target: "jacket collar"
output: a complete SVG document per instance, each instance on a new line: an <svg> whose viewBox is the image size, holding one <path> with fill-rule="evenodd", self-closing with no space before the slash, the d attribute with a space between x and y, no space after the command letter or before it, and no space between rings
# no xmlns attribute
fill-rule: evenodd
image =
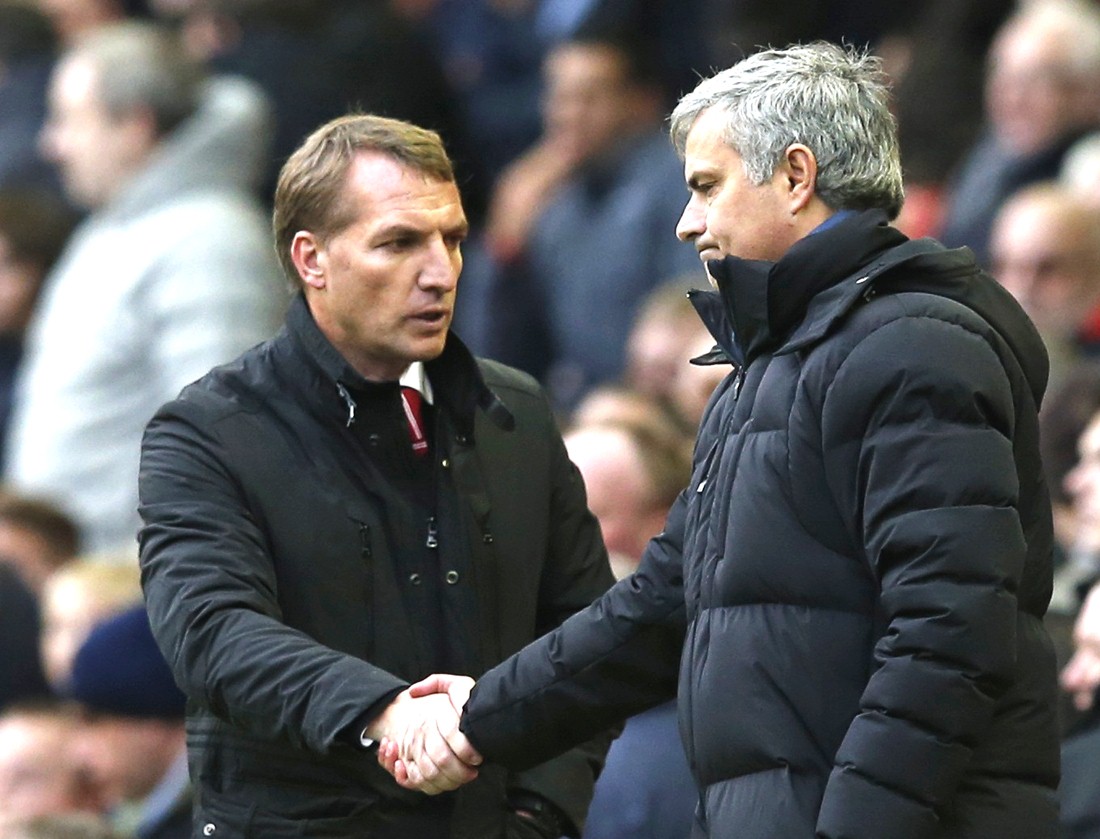
<svg viewBox="0 0 1100 839"><path fill-rule="evenodd" d="M777 346L802 322L815 296L836 284L889 249L906 241L904 235L888 225L886 214L880 210L869 210L852 215L816 231L795 243L778 262L747 260L732 256L709 262L708 269L715 280L738 346L747 362L764 350Z"/></svg>
<svg viewBox="0 0 1100 839"><path fill-rule="evenodd" d="M425 368L432 387L436 405L451 419L459 436L473 440L475 412L480 408L496 426L507 431L514 429L514 417L497 395L486 385L476 360L463 343L451 332L439 357L425 363ZM302 294L298 293L291 302L287 317L287 330L291 338L332 387L326 403L342 413L349 425L353 423L357 396L382 387L392 387L397 392L398 382L380 384L366 380L341 355L318 327Z"/></svg>

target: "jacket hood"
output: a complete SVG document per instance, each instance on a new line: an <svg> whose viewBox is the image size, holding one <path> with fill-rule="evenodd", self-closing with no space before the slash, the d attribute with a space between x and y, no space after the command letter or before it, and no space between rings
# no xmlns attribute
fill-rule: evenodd
<svg viewBox="0 0 1100 839"><path fill-rule="evenodd" d="M441 356L424 363L437 404L450 418L459 434L473 440L475 412L482 409L493 424L505 431L513 430L515 423L514 416L485 382L475 358L455 334L450 331ZM322 377L331 383L331 397L326 404L331 412L339 413L349 426L354 422L356 395L379 385L363 378L332 345L316 324L303 295L299 292L292 301L287 318L287 330L318 369ZM394 381L395 392L399 385Z"/></svg>
<svg viewBox="0 0 1100 839"><path fill-rule="evenodd" d="M210 79L204 85L197 110L163 140L146 167L127 184L104 213L112 216L127 217L143 213L156 206L176 200L190 192L205 190L255 192L258 188L270 148L271 115L267 97L257 85L241 77L224 76Z"/></svg>

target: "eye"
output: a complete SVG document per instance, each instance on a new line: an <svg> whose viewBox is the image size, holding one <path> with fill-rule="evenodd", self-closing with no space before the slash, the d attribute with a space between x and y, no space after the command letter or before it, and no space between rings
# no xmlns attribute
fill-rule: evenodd
<svg viewBox="0 0 1100 839"><path fill-rule="evenodd" d="M416 241L413 236L397 236L382 243L381 247L388 250L398 251L402 251L410 249L415 245Z"/></svg>

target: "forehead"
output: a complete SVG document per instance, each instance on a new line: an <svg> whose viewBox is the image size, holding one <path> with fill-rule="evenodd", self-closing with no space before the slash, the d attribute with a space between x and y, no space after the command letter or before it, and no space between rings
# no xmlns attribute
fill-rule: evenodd
<svg viewBox="0 0 1100 839"><path fill-rule="evenodd" d="M725 113L717 107L711 107L701 112L687 134L684 150L685 171L689 177L695 172L705 170L725 171L740 163L740 156L736 151L725 139Z"/></svg>
<svg viewBox="0 0 1100 839"><path fill-rule="evenodd" d="M360 152L354 157L348 173L346 193L361 206L357 217L359 222L381 222L402 218L432 222L442 227L466 223L457 185L452 181L439 180L380 153L372 152Z"/></svg>
<svg viewBox="0 0 1100 839"><path fill-rule="evenodd" d="M97 72L93 63L85 57L74 55L62 60L58 65L50 84L50 102L55 106L70 106L91 103L96 99Z"/></svg>
<svg viewBox="0 0 1100 839"><path fill-rule="evenodd" d="M546 60L545 69L551 80L555 82L592 80L597 81L612 79L617 80L626 76L625 58L611 45L591 44L571 44L567 43L554 49Z"/></svg>
<svg viewBox="0 0 1100 839"><path fill-rule="evenodd" d="M1088 240L1086 219L1074 211L1073 206L1048 198L1029 198L1023 197L1006 207L994 230L993 249L997 256L1028 254L1035 251L1056 252L1084 246Z"/></svg>

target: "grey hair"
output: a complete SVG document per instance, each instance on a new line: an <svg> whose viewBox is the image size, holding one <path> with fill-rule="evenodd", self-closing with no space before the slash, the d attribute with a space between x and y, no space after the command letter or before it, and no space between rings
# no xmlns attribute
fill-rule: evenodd
<svg viewBox="0 0 1100 839"><path fill-rule="evenodd" d="M724 139L741 157L746 175L753 184L762 184L772 176L790 144L801 143L812 151L818 164L816 193L831 209L884 209L893 219L900 211L904 196L896 123L889 109L889 95L879 59L864 52L822 42L761 51L703 81L679 101L670 118L670 136L679 154L683 157L689 132L701 113L715 106L726 113Z"/></svg>
<svg viewBox="0 0 1100 839"><path fill-rule="evenodd" d="M152 115L159 135L165 135L196 111L205 74L201 64L188 56L175 36L154 24L139 22L123 22L99 27L71 48L65 57L87 60L96 68L98 79L98 96L111 117L119 117L141 108L148 108Z"/></svg>

